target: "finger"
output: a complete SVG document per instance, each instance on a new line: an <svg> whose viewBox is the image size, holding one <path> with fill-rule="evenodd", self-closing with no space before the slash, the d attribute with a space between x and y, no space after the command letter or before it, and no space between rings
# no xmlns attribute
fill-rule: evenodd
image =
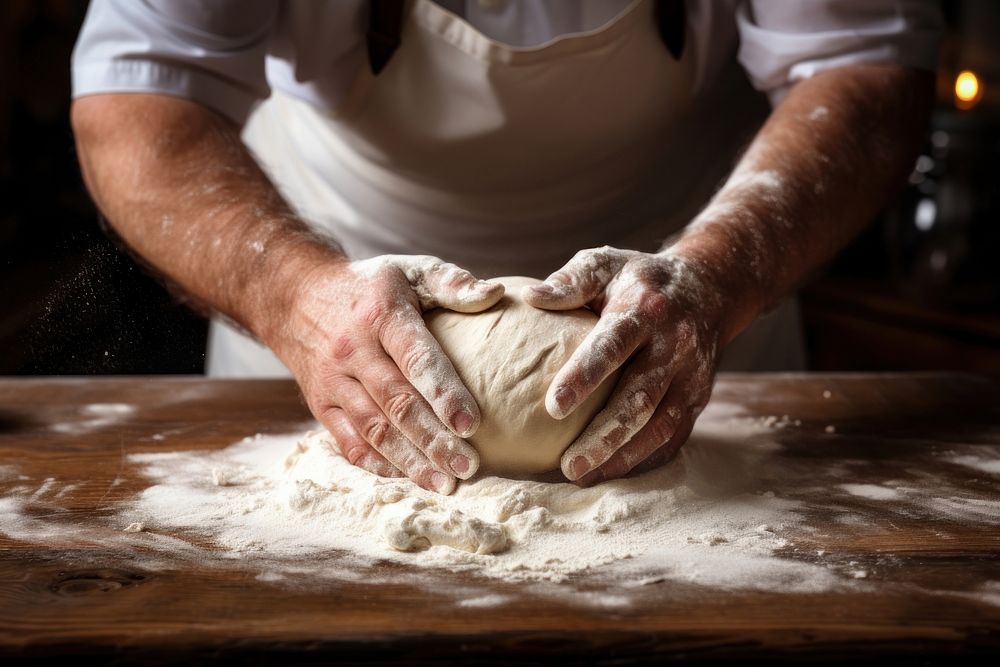
<svg viewBox="0 0 1000 667"><path fill-rule="evenodd" d="M367 442L362 437L355 428L345 411L338 407L333 407L326 411L323 417L323 424L333 436L335 444L341 455L352 464L378 476L387 477L399 477L403 474Z"/></svg>
<svg viewBox="0 0 1000 667"><path fill-rule="evenodd" d="M609 282L625 263L625 251L605 247L580 251L558 271L552 274L542 283L527 286L522 289L522 298L530 305L538 308L561 310L580 308L591 302L602 292Z"/></svg>
<svg viewBox="0 0 1000 667"><path fill-rule="evenodd" d="M405 378L393 360L382 354L370 361L359 375L358 379L389 421L422 455L425 460L446 475L466 479L475 473L479 464L479 455L473 447L444 427L421 395ZM386 449L389 439L390 429L382 446L376 448L399 468L400 462Z"/></svg>
<svg viewBox="0 0 1000 667"><path fill-rule="evenodd" d="M588 485L622 477L632 471L643 472L661 465L673 457L689 436L699 411L696 407L684 407L689 401L691 386L688 381L675 381L670 387L663 401L645 427L603 464L576 481L581 484Z"/></svg>
<svg viewBox="0 0 1000 667"><path fill-rule="evenodd" d="M429 459L392 424L363 385L358 380L351 378L342 378L336 387L337 398L355 431L394 468L423 488L447 495L455 489L455 480L453 476L435 466ZM393 366L387 359L386 365Z"/></svg>
<svg viewBox="0 0 1000 667"><path fill-rule="evenodd" d="M667 391L671 375L662 351L649 347L641 351L628 366L608 402L564 453L562 457L562 468L567 478L573 481L605 463L653 418Z"/></svg>
<svg viewBox="0 0 1000 667"><path fill-rule="evenodd" d="M453 365L438 342L428 330L422 317L415 307L409 304L402 304L397 311L397 322L392 326L382 327L379 332L380 341L385 351L402 372L406 379L430 405L440 421L459 437L469 437L477 430L481 419L481 414L474 398L461 380Z"/></svg>
<svg viewBox="0 0 1000 667"><path fill-rule="evenodd" d="M698 416L694 410L683 415L670 440L643 460L634 466L630 472L634 474L642 474L661 466L673 459L688 440L692 432Z"/></svg>
<svg viewBox="0 0 1000 667"><path fill-rule="evenodd" d="M446 495L452 494L456 487L455 477L439 469L429 461L427 456L403 434L397 428L391 428L387 433L381 447L381 453L397 468L407 477L422 488Z"/></svg>
<svg viewBox="0 0 1000 667"><path fill-rule="evenodd" d="M453 264L428 256L411 256L400 260L400 266L417 296L421 306L425 310L440 307L465 313L479 312L493 306L502 298L505 288L501 283L478 280L472 273Z"/></svg>
<svg viewBox="0 0 1000 667"><path fill-rule="evenodd" d="M623 365L644 340L645 333L638 317L632 313L614 310L610 306L602 314L596 326L588 334L570 358L556 374L546 393L545 408L554 419L563 419L574 411L610 374Z"/></svg>

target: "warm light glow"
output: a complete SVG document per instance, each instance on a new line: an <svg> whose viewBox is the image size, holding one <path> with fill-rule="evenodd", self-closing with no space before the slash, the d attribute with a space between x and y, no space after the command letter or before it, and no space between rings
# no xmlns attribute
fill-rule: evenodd
<svg viewBox="0 0 1000 667"><path fill-rule="evenodd" d="M978 77L971 71L966 70L959 73L955 81L954 90L956 98L962 108L968 108L978 102L982 92Z"/></svg>

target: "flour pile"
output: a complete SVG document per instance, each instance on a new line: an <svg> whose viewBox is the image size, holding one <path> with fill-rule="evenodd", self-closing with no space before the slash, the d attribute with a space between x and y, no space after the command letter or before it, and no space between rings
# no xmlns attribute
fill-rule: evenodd
<svg viewBox="0 0 1000 667"><path fill-rule="evenodd" d="M353 466L335 452L329 435L318 431L297 438L254 436L219 452L179 452L130 456L155 483L143 492L123 518L123 527L142 526L146 531L192 532L233 557L250 556L299 564L335 558L339 566L353 558L369 562L392 561L420 567L467 571L506 580L562 581L578 573L607 569L639 580L667 578L733 588L781 588L785 590L816 590L830 587L836 577L827 568L774 555L789 544L782 534L803 522L796 502L755 490L747 482L762 479L759 463L778 446L766 438L749 436L745 428L713 435L711 425L720 423L709 416L675 462L634 479L619 480L584 490L568 483L546 483L487 477L461 484L452 496L442 496L419 488L407 480L379 478Z"/></svg>
<svg viewBox="0 0 1000 667"><path fill-rule="evenodd" d="M996 482L1000 448L992 431L984 431L976 442L939 444L905 437L875 439L807 418L751 415L738 403L715 399L702 415L691 438L674 461L648 474L583 490L573 485L484 477L460 484L452 497L421 490L407 480L379 478L352 466L331 449L329 436L321 432L254 436L219 450L169 451L171 430L137 440L146 453L124 454L117 476L100 491L95 480L27 474L16 462L0 466L0 533L15 540L57 548L77 563L127 562L150 571L199 567L247 570L263 581L305 586L386 583L416 586L469 607L495 606L522 594L557 597L580 605L619 608L656 595L656 582L670 582L672 596L706 587L732 591L805 592L853 589L866 591L909 582L906 555L865 553L854 546L895 534L901 527L949 550L955 537L1000 525L1000 502ZM972 588L958 580L956 588L927 591L997 604L999 582L993 578ZM80 413L83 420L118 418L124 408L102 406Z"/></svg>

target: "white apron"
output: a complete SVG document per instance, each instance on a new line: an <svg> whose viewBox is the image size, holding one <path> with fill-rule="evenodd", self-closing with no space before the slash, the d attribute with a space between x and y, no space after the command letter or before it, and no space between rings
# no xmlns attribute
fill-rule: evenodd
<svg viewBox="0 0 1000 667"><path fill-rule="evenodd" d="M651 0L637 0L612 21L597 30L564 36L537 47L511 47L494 41L430 0L417 0L408 6L398 50L377 78L363 65L350 92L333 114L277 91L254 111L244 131L244 141L287 200L305 220L331 233L355 260L383 254L429 254L457 264L482 277L512 275L547 276L580 249L604 245L652 251L693 217L730 167L748 128L728 116L725 81L692 112L690 88L690 48L680 62L673 60L657 31ZM722 368L730 370L792 370L803 365L794 302L754 324L727 349ZM217 376L288 376L288 371L268 349L218 319L210 329L208 373Z"/></svg>

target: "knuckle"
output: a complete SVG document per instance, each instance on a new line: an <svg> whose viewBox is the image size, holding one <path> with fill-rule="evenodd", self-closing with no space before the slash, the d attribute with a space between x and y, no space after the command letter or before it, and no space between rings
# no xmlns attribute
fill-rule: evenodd
<svg viewBox="0 0 1000 667"><path fill-rule="evenodd" d="M331 355L333 359L340 361L345 361L351 358L358 349L355 343L348 335L339 335L333 341L331 348Z"/></svg>
<svg viewBox="0 0 1000 667"><path fill-rule="evenodd" d="M647 315L656 318L661 318L667 313L670 303L669 299L660 289L654 288L645 289L639 299L639 308Z"/></svg>
<svg viewBox="0 0 1000 667"><path fill-rule="evenodd" d="M620 459L620 465L615 472L619 472L618 476L622 476L631 470L644 459L648 452L644 451L645 448L641 448L633 446L622 448Z"/></svg>
<svg viewBox="0 0 1000 667"><path fill-rule="evenodd" d="M389 311L388 305L378 300L375 300L365 305L360 314L361 321L372 327L380 327L384 322Z"/></svg>
<svg viewBox="0 0 1000 667"><path fill-rule="evenodd" d="M699 335L696 328L687 320L680 320L675 324L674 329L675 347L683 352L685 356L691 353L698 348Z"/></svg>
<svg viewBox="0 0 1000 667"><path fill-rule="evenodd" d="M341 407L332 405L314 406L310 405L311 410L318 420L326 426L332 432L337 431L336 435L340 435L345 431L341 427Z"/></svg>
<svg viewBox="0 0 1000 667"><path fill-rule="evenodd" d="M573 258L574 263L578 263L585 266L589 266L598 262L605 262L614 257L615 249L607 245L597 247L589 248L578 251Z"/></svg>
<svg viewBox="0 0 1000 667"><path fill-rule="evenodd" d="M652 284L661 285L669 281L671 274L669 267L662 261L653 257L643 255L639 255L630 259L628 263L628 270L640 281Z"/></svg>
<svg viewBox="0 0 1000 667"><path fill-rule="evenodd" d="M438 278L440 285L444 288L456 289L469 282L474 280L472 274L468 271L452 263L439 262L434 266L433 271Z"/></svg>
<svg viewBox="0 0 1000 667"><path fill-rule="evenodd" d="M389 425L387 421L380 416L372 416L364 421L361 431L363 439L376 448L382 445L389 429Z"/></svg>
<svg viewBox="0 0 1000 667"><path fill-rule="evenodd" d="M650 438L652 443L652 447L656 448L666 443L674 433L674 425L673 420L669 417L662 415L653 418L648 424Z"/></svg>
<svg viewBox="0 0 1000 667"><path fill-rule="evenodd" d="M413 393L406 390L401 390L389 396L384 405L386 415L393 423L400 424L405 423L411 420L416 410L418 402L417 396Z"/></svg>
<svg viewBox="0 0 1000 667"><path fill-rule="evenodd" d="M591 256L610 256L615 254L619 251L615 248L609 245L600 246L586 250Z"/></svg>
<svg viewBox="0 0 1000 667"><path fill-rule="evenodd" d="M360 467L364 467L363 464L367 454L370 454L364 446L356 446L348 448L346 452L342 451L342 455L353 465Z"/></svg>
<svg viewBox="0 0 1000 667"><path fill-rule="evenodd" d="M433 363L433 355L431 349L425 345L413 345L405 351L401 360L402 369L407 377L413 377L419 375Z"/></svg>
<svg viewBox="0 0 1000 667"><path fill-rule="evenodd" d="M445 439L440 437L432 436L427 438L421 449L430 460L440 465L445 464L450 457L456 453L454 447Z"/></svg>
<svg viewBox="0 0 1000 667"><path fill-rule="evenodd" d="M619 415L618 421L618 425L611 428L602 436L599 443L595 443L592 451L596 454L595 458L604 461L610 458L622 446L629 434L629 430L625 425L628 421L628 415Z"/></svg>
<svg viewBox="0 0 1000 667"><path fill-rule="evenodd" d="M568 286L573 284L574 280L574 275L572 271L565 268L558 270L549 276L546 282L552 283L556 283L556 285Z"/></svg>
<svg viewBox="0 0 1000 667"><path fill-rule="evenodd" d="M653 400L651 391L647 389L640 389L633 395L633 407L638 414L645 415L649 415L653 413L658 406Z"/></svg>
<svg viewBox="0 0 1000 667"><path fill-rule="evenodd" d="M445 275L447 266L444 262L436 259L429 259L420 265L417 274L416 281L424 283L440 282Z"/></svg>
<svg viewBox="0 0 1000 667"><path fill-rule="evenodd" d="M599 354L591 355L588 359L588 377L590 377L604 368L609 360L619 360L624 358L629 353L629 347L624 330L607 334L600 342L598 346Z"/></svg>

